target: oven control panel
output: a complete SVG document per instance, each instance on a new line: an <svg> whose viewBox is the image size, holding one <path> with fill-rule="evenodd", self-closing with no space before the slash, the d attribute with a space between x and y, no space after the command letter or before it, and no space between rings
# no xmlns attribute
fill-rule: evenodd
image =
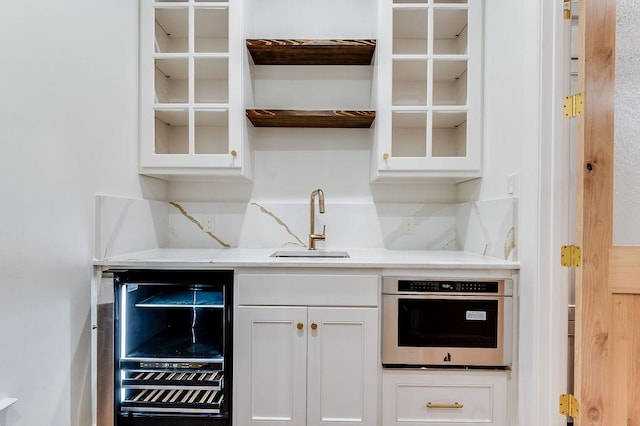
<svg viewBox="0 0 640 426"><path fill-rule="evenodd" d="M499 281L445 281L423 280L406 280L400 279L398 282L398 291L403 292L435 292L458 293L489 293L491 294L499 292Z"/></svg>

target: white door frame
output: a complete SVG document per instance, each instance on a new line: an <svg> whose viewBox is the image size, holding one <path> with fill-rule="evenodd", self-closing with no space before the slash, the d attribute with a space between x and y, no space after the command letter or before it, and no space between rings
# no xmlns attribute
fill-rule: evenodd
<svg viewBox="0 0 640 426"><path fill-rule="evenodd" d="M522 138L522 172L519 217L519 255L521 264L520 287L519 361L518 366L518 426L566 426L566 417L559 414L558 396L567 390L567 322L570 272L560 266L560 246L569 243L570 164L571 158L569 141L566 135L567 122L562 113L562 98L567 95L566 78L566 47L562 0L541 0L536 2L522 2L524 21L523 69L524 97L521 101L524 122Z"/></svg>

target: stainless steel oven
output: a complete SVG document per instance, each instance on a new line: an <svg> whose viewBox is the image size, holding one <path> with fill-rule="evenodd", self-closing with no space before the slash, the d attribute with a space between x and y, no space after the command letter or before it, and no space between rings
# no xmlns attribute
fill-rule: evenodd
<svg viewBox="0 0 640 426"><path fill-rule="evenodd" d="M444 280L421 278L383 277L382 298L382 363L385 367L441 366L507 368L511 366L513 323L513 281L509 279L491 280Z"/></svg>

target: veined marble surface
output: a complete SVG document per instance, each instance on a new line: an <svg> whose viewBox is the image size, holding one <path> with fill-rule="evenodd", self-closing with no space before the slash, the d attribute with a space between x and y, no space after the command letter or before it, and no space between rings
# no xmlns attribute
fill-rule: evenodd
<svg viewBox="0 0 640 426"><path fill-rule="evenodd" d="M456 226L456 239L460 244L459 248L462 250L499 258L506 260L517 260L517 236L518 198L507 198L498 200L480 201L459 204L457 209Z"/></svg>
<svg viewBox="0 0 640 426"><path fill-rule="evenodd" d="M167 203L135 199L97 195L95 206L95 246L94 257L99 258L106 258L116 255L168 246L168 226Z"/></svg>
<svg viewBox="0 0 640 426"><path fill-rule="evenodd" d="M98 196L96 202L96 237L95 258L106 260L123 254L159 249L273 249L277 248L304 249L308 245L310 207L308 202L267 202L253 201L248 203L230 202L166 202ZM508 261L517 261L517 200L513 198L458 204L410 203L334 202L327 196L325 214L319 214L316 207L316 233L326 224L326 240L317 243L318 249L385 249L401 251L460 251ZM401 220L405 217L413 217L415 225L413 234L403 233Z"/></svg>
<svg viewBox="0 0 640 426"><path fill-rule="evenodd" d="M94 261L95 265L110 267L149 268L184 268L199 269L245 267L300 267L309 268L320 267L343 268L382 268L459 269L518 270L519 263L462 251L391 250L385 249L346 249L350 258L272 258L273 249L176 249L156 249L122 255Z"/></svg>

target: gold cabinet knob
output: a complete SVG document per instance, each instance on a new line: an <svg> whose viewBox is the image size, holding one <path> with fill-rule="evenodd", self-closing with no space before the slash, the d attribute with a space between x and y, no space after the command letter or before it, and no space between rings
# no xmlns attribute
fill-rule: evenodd
<svg viewBox="0 0 640 426"><path fill-rule="evenodd" d="M234 150L233 150L229 153L234 157L238 156L237 155L237 152Z"/></svg>
<svg viewBox="0 0 640 426"><path fill-rule="evenodd" d="M298 330L302 330L304 326L303 327L303 323L299 322L297 324L297 328Z"/></svg>
<svg viewBox="0 0 640 426"><path fill-rule="evenodd" d="M311 325L311 329L314 330L315 330L319 327L318 326L316 323L312 323Z"/></svg>
<svg viewBox="0 0 640 426"><path fill-rule="evenodd" d="M384 153L383 155L383 159L386 160L388 160L390 156L389 153Z"/></svg>

